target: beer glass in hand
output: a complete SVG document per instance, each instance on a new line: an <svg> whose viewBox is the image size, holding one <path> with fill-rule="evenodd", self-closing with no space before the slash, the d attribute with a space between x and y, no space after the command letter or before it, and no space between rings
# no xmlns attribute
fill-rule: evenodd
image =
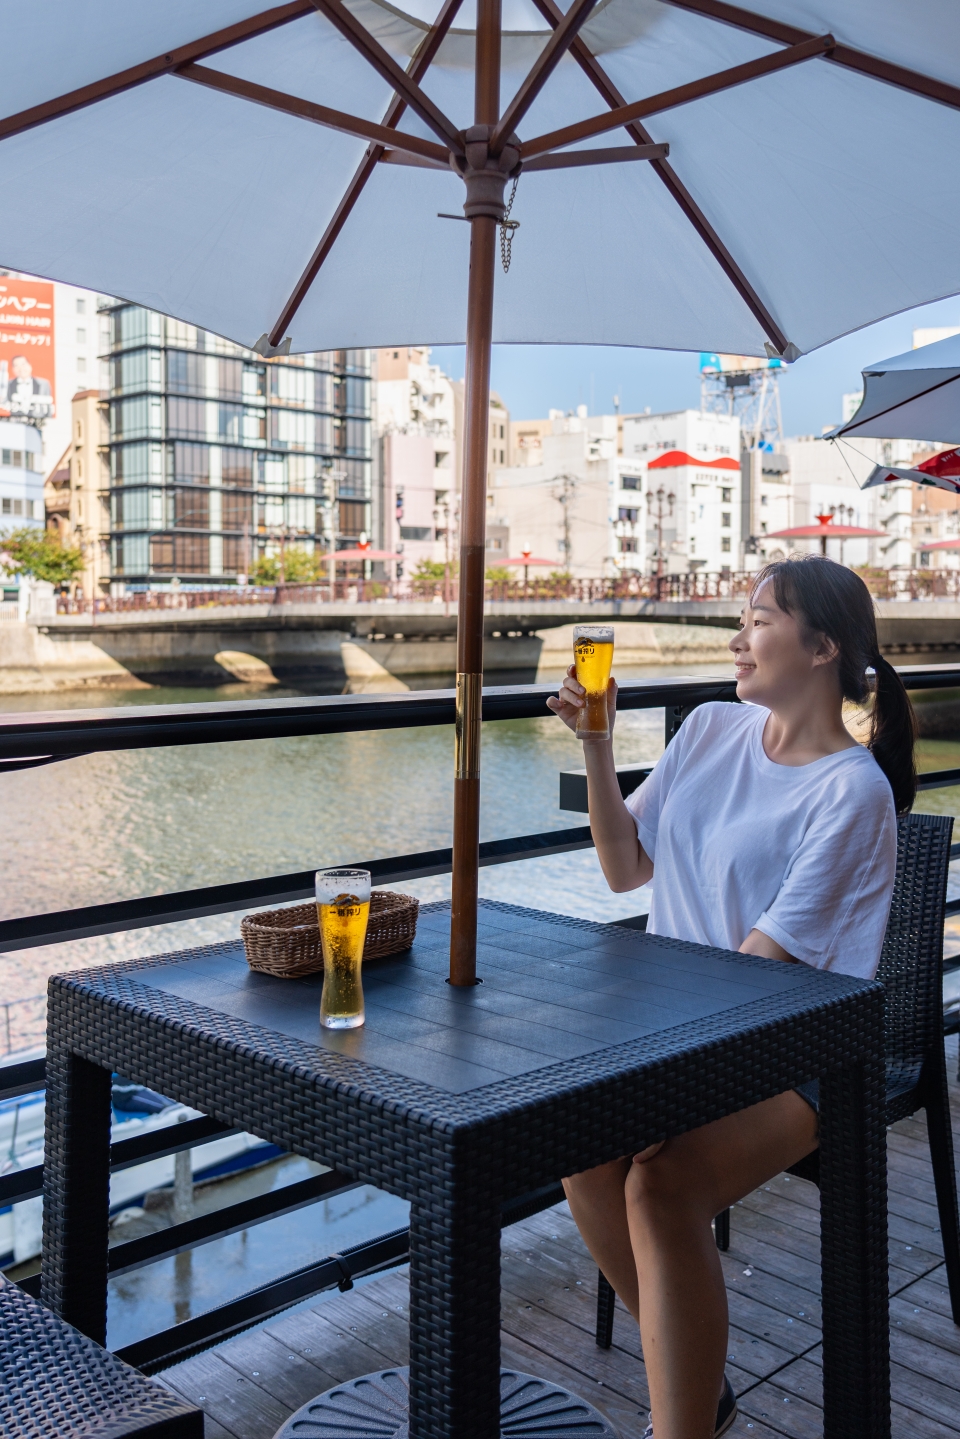
<svg viewBox="0 0 960 1439"><path fill-rule="evenodd" d="M331 1029L347 1029L362 1026L365 1018L361 973L361 964L370 908L371 876L369 871L356 869L328 869L316 872L316 896L324 965L320 1015L321 1025Z"/></svg>
<svg viewBox="0 0 960 1439"><path fill-rule="evenodd" d="M614 645L614 632L612 626L578 625L574 627L574 657L577 681L586 689L585 703L578 713L576 731L579 738L608 739L610 735L607 706L607 691L611 673Z"/></svg>

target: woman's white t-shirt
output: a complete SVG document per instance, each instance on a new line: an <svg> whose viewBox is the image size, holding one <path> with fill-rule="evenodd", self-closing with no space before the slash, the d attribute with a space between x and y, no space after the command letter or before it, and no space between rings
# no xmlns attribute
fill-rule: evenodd
<svg viewBox="0 0 960 1439"><path fill-rule="evenodd" d="M765 753L761 737L770 712L760 706L714 702L695 708L646 780L627 800L643 848L655 865L648 932L736 950L753 928L763 931L797 959L817 967L872 979L878 966L895 876L897 840L896 817L890 785L869 751L859 745L796 768L775 763Z"/></svg>

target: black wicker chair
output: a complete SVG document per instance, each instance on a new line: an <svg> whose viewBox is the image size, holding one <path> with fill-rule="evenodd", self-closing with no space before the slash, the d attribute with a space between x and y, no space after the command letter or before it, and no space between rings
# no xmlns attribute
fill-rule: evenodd
<svg viewBox="0 0 960 1439"><path fill-rule="evenodd" d="M87 1439L94 1434L101 1439L204 1439L204 1413L121 1361L57 1317L13 1283L0 1278L0 1432L7 1439Z"/></svg>
<svg viewBox="0 0 960 1439"><path fill-rule="evenodd" d="M887 1082L886 1119L888 1126L925 1108L953 1320L960 1326L960 1223L943 1039L943 973L942 962L944 911L953 817L912 814L898 820L898 859L893 898L878 974L886 989L885 1041ZM596 1343L603 1349L611 1345L615 1302L614 1292L603 1274L599 1274ZM789 1171L816 1183L819 1179L819 1155L817 1151ZM715 1219L715 1237L720 1250L729 1246L729 1210Z"/></svg>

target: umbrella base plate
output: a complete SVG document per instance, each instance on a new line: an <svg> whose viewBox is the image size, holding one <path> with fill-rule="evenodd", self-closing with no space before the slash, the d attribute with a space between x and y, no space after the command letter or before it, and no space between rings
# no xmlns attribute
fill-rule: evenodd
<svg viewBox="0 0 960 1439"><path fill-rule="evenodd" d="M409 1369L397 1368L369 1374L328 1390L298 1409L277 1432L275 1439L358 1439L409 1439ZM540 1378L502 1368L500 1376L501 1410L501 1434L504 1439L524 1439L525 1435L541 1439L618 1439L617 1432L606 1418L581 1398Z"/></svg>

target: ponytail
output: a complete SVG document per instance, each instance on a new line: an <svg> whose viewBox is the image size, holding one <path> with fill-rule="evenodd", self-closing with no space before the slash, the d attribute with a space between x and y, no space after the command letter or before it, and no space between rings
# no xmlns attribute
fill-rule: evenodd
<svg viewBox="0 0 960 1439"><path fill-rule="evenodd" d="M897 812L904 813L912 807L916 794L916 771L914 751L917 729L914 710L899 674L877 649L872 662L876 678L868 747L890 782Z"/></svg>
<svg viewBox="0 0 960 1439"><path fill-rule="evenodd" d="M867 746L891 785L897 814L910 810L916 795L915 743L917 728L914 710L898 673L880 653L873 601L862 579L854 571L818 555L809 555L802 558L772 562L759 571L752 588L753 595L764 581L771 580L778 608L797 617L811 644L823 635L838 645L837 672L843 698L863 704L871 691L866 671L871 667L875 674L874 698Z"/></svg>

